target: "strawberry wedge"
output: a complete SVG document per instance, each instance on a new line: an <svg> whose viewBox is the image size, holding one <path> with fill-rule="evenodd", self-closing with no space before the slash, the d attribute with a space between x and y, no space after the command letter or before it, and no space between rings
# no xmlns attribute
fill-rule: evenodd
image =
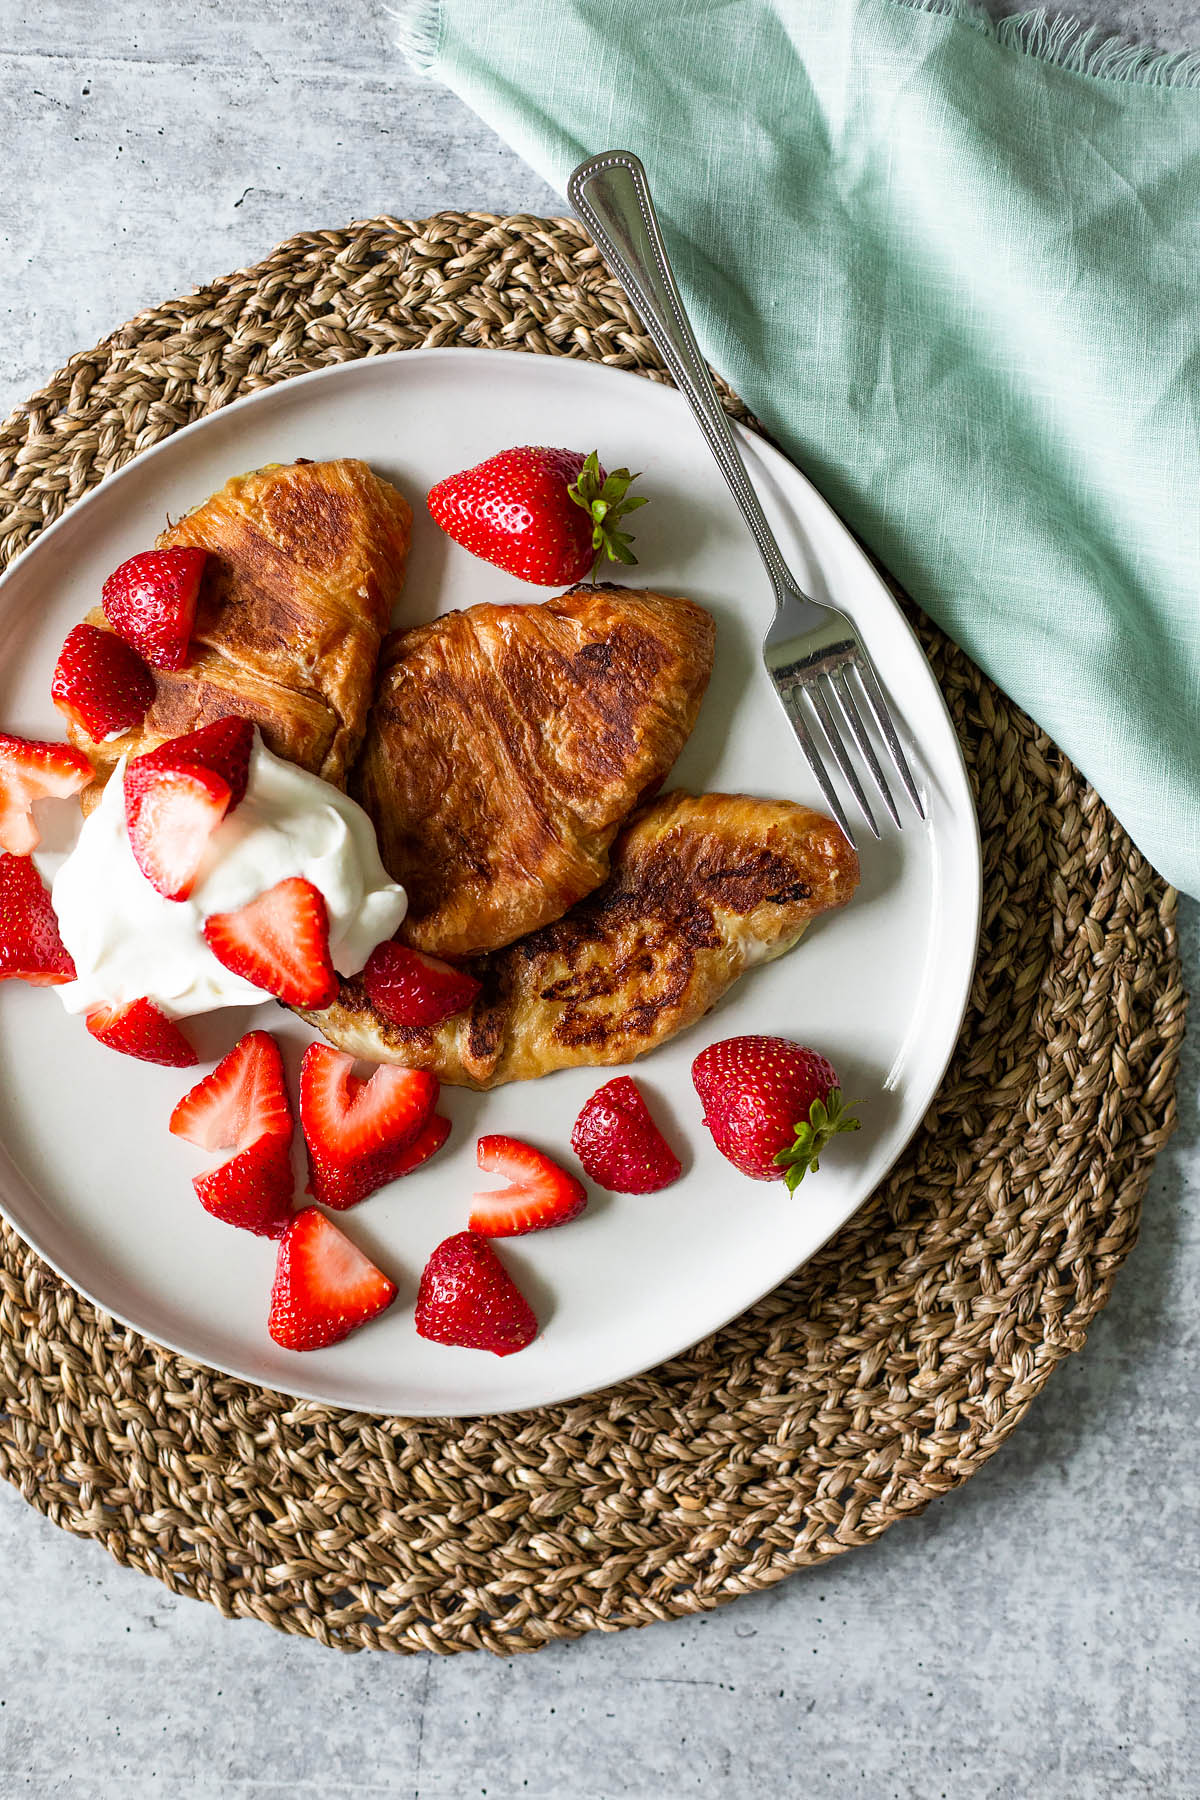
<svg viewBox="0 0 1200 1800"><path fill-rule="evenodd" d="M93 770L84 753L63 744L28 740L0 732L0 849L18 856L28 856L41 840L33 814L34 803L49 798L67 798L79 793L92 780Z"/></svg>
<svg viewBox="0 0 1200 1800"><path fill-rule="evenodd" d="M318 889L302 877L289 877L236 911L211 915L204 923L204 936L215 958L233 973L291 1006L319 1009L330 1005L338 993L338 981L330 958L328 920L324 898Z"/></svg>
<svg viewBox="0 0 1200 1800"><path fill-rule="evenodd" d="M155 680L142 658L118 635L83 622L72 629L64 641L52 678L51 695L55 705L96 744L117 736L139 724L155 697Z"/></svg>
<svg viewBox="0 0 1200 1800"><path fill-rule="evenodd" d="M587 1203L585 1186L543 1153L523 1141L503 1135L492 1135L479 1138L476 1156L481 1169L507 1177L508 1186L473 1194L470 1229L481 1237L511 1237L563 1224L578 1216Z"/></svg>
<svg viewBox="0 0 1200 1800"><path fill-rule="evenodd" d="M520 1351L537 1336L538 1326L535 1314L487 1240L469 1230L445 1239L431 1255L421 1276L415 1315L417 1334L428 1340L458 1347L485 1350L502 1357Z"/></svg>
<svg viewBox="0 0 1200 1800"><path fill-rule="evenodd" d="M309 1192L322 1204L343 1211L428 1158L439 1147L450 1127L444 1120L434 1127L434 1111L439 1091L438 1079L427 1072L390 1065L378 1066L367 1081L354 1074L354 1058L325 1044L312 1044L301 1064L300 1117L309 1159ZM424 1135L431 1130L442 1132L437 1141Z"/></svg>
<svg viewBox="0 0 1200 1800"><path fill-rule="evenodd" d="M397 1296L396 1286L314 1205L295 1214L280 1244L268 1321L268 1333L277 1344L290 1350L305 1351L333 1345L387 1309Z"/></svg>
<svg viewBox="0 0 1200 1800"><path fill-rule="evenodd" d="M364 967L362 981L367 997L382 1016L403 1027L430 1027L470 1006L480 991L480 981L465 971L391 940L375 946Z"/></svg>
<svg viewBox="0 0 1200 1800"><path fill-rule="evenodd" d="M229 1148L235 1153L225 1162L192 1180L196 1194L207 1211L227 1223L269 1238L281 1238L291 1218L294 1186L290 1155L293 1126L278 1043L265 1031L254 1031L243 1037L214 1070L187 1093L176 1106L170 1120L170 1132L205 1149Z"/></svg>
<svg viewBox="0 0 1200 1800"><path fill-rule="evenodd" d="M119 566L103 583L101 602L104 614L114 631L151 665L175 671L187 666L198 595L207 557L205 550L188 547L170 547L138 553Z"/></svg>
<svg viewBox="0 0 1200 1800"><path fill-rule="evenodd" d="M254 734L253 724L244 718L227 716L193 733L169 740L127 764L124 782L126 822L131 849L140 869L154 887L168 899L183 900L190 894L213 831L245 796Z"/></svg>
<svg viewBox="0 0 1200 1800"><path fill-rule="evenodd" d="M0 854L0 979L21 979L33 985L59 985L76 979L76 967L60 936L57 919L49 895L32 860L4 852Z"/></svg>
<svg viewBox="0 0 1200 1800"><path fill-rule="evenodd" d="M166 1066L181 1067L195 1066L200 1059L183 1033L149 998L139 998L127 1004L94 1008L86 1014L85 1024L92 1036L109 1048L141 1060Z"/></svg>

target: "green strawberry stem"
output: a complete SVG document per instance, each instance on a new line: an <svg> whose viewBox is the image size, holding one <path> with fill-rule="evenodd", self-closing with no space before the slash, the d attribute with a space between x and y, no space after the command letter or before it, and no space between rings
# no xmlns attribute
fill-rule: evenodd
<svg viewBox="0 0 1200 1800"><path fill-rule="evenodd" d="M637 560L630 547L631 536L617 528L618 520L647 503L647 496L628 494L628 488L638 477L625 468L615 470L602 479L597 451L593 451L586 459L575 484L567 488L570 499L589 514L592 524L592 543L596 553L590 576L594 580L604 558L633 566Z"/></svg>
<svg viewBox="0 0 1200 1800"><path fill-rule="evenodd" d="M819 1169L819 1156L833 1137L840 1133L858 1130L861 1122L844 1103L840 1089L834 1087L823 1100L817 1099L812 1102L807 1120L794 1125L795 1139L793 1145L778 1152L773 1159L776 1165L786 1169L785 1181L789 1192L794 1192L806 1173Z"/></svg>

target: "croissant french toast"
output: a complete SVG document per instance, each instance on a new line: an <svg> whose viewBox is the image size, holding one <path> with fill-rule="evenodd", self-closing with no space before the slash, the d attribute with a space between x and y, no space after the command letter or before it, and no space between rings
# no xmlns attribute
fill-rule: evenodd
<svg viewBox="0 0 1200 1800"><path fill-rule="evenodd" d="M644 1054L701 1018L747 968L790 950L813 918L848 902L859 880L856 852L831 820L799 804L744 796L671 792L646 808L622 833L613 849L611 877L603 887L551 925L469 964L484 986L473 1007L433 1028L402 1028L382 1018L369 1002L359 977L344 982L338 1001L327 1010L303 1015L337 1046L359 1057L429 1069L449 1083L483 1090L573 1065L625 1063Z"/></svg>
<svg viewBox="0 0 1200 1800"><path fill-rule="evenodd" d="M478 605L389 638L383 650L377 695L351 789L374 819L385 866L410 894L403 940L422 951L456 958L498 948L554 920L606 878L613 837L636 806L658 788L692 729L711 670L715 626L709 614L695 602L642 590L584 586L541 604Z"/></svg>
<svg viewBox="0 0 1200 1800"><path fill-rule="evenodd" d="M209 552L199 598L189 666L177 671L155 669L155 698L138 729L100 744L73 733L103 776L123 754L134 754L228 714L247 716L258 725L268 749L341 787L364 734L379 650L403 582L411 529L411 507L401 494L358 459L342 459L271 466L237 477L159 536L158 547L193 546ZM88 621L103 628L106 620L97 608Z"/></svg>

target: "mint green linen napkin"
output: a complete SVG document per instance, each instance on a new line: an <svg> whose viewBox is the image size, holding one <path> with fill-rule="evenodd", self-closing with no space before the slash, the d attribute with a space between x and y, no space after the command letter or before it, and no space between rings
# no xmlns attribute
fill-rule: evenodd
<svg viewBox="0 0 1200 1800"><path fill-rule="evenodd" d="M1200 896L1200 97L1197 58L1154 58L1033 17L996 26L945 0L589 0L410 0L400 15L403 47L459 94L560 190L577 161L604 148L631 148L645 161L688 304L708 357L916 599L1080 766L1162 874Z"/></svg>

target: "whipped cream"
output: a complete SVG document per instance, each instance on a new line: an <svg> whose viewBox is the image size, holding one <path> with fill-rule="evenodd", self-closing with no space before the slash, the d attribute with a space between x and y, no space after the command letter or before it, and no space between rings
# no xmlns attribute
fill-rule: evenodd
<svg viewBox="0 0 1200 1800"><path fill-rule="evenodd" d="M160 895L137 867L126 832L122 759L53 879L51 894L63 941L75 961L78 979L55 989L70 1014L147 997L173 1018L223 1007L261 1003L265 992L225 968L210 952L201 931L208 915L238 909L287 877L302 876L322 892L328 910L331 960L340 975L358 973L376 944L394 934L408 907L404 889L390 880L380 860L373 824L361 807L327 782L271 754L255 737L246 796L213 833L189 899L175 902Z"/></svg>

